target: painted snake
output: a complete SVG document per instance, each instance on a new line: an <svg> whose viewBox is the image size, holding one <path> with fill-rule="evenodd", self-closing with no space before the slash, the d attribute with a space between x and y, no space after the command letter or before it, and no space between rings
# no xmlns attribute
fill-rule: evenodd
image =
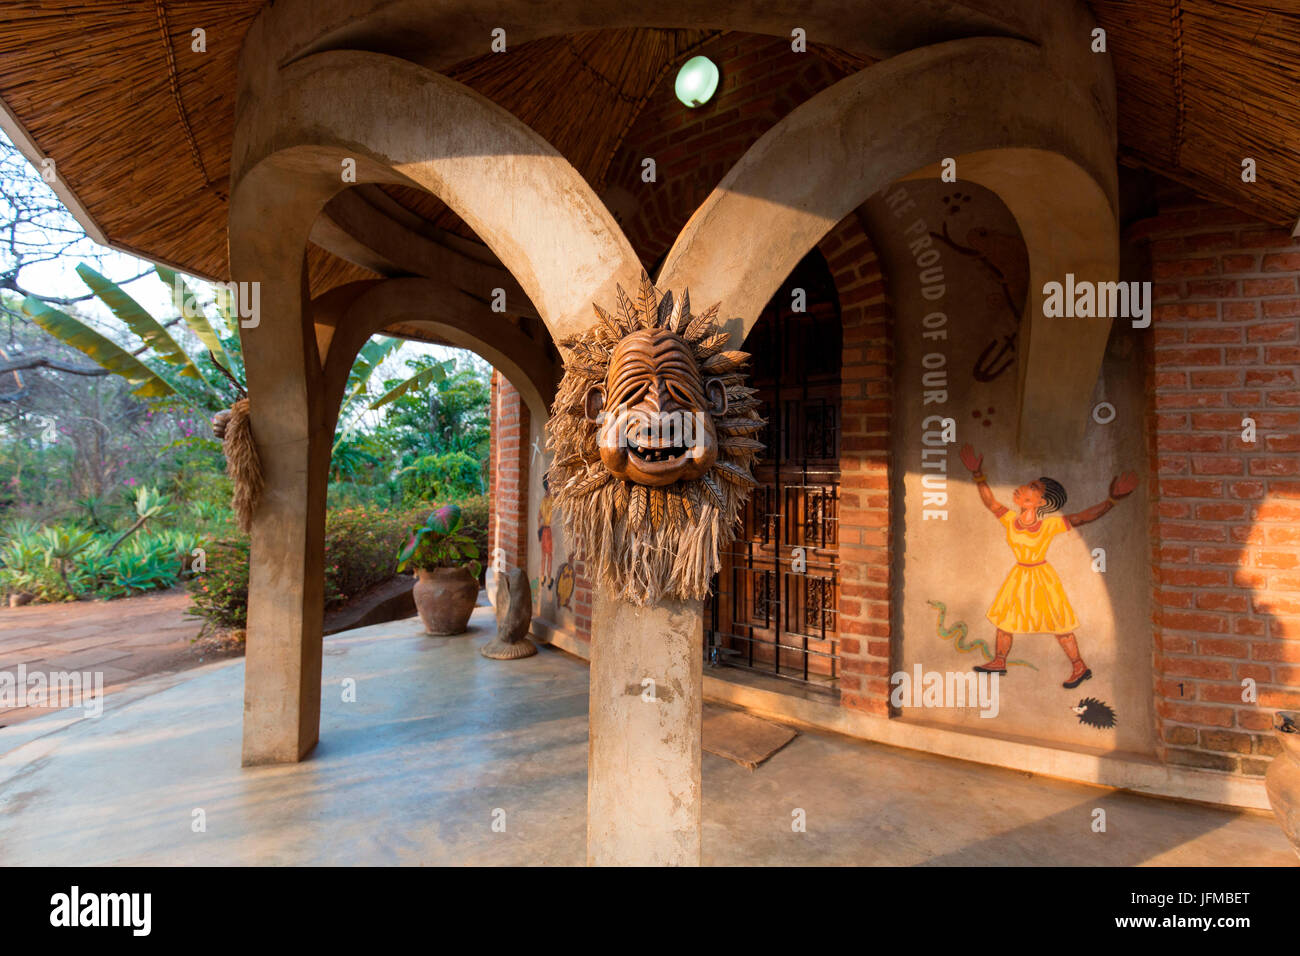
<svg viewBox="0 0 1300 956"><path fill-rule="evenodd" d="M944 623L947 607L943 602L928 600L927 604L938 610L937 633L941 638L952 639L955 647L962 652L968 652L978 648L986 661L992 660L994 655L983 639L968 640L968 627L964 621L959 621L950 627L945 628ZM1022 665L1037 670L1036 666L1026 660L1007 660L1007 665Z"/></svg>

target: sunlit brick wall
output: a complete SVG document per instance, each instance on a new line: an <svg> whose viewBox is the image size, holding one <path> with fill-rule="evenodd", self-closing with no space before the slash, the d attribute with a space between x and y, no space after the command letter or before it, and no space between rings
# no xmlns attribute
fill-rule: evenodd
<svg viewBox="0 0 1300 956"><path fill-rule="evenodd" d="M1155 304L1151 334L1151 472L1158 477L1152 511L1153 599L1157 725L1168 762L1222 771L1261 774L1278 745L1269 731L1274 709L1300 707L1300 374L1300 246L1285 229L1259 224L1246 215L1169 187L1162 192L1158 216L1135 225L1132 237L1148 243ZM1243 679L1256 681L1258 702L1243 700ZM1256 441L1242 440L1245 418L1255 422Z"/></svg>
<svg viewBox="0 0 1300 956"><path fill-rule="evenodd" d="M855 213L844 220L819 245L835 280L841 310L843 337L841 376L841 437L839 523L839 585L838 623L841 659L841 702L848 707L888 717L891 625L891 550L889 466L890 426L893 408L893 343L880 265Z"/></svg>
<svg viewBox="0 0 1300 956"><path fill-rule="evenodd" d="M503 549L508 567L527 568L528 516L528 458L530 414L520 395L506 379L494 371L491 380L491 421L489 547Z"/></svg>

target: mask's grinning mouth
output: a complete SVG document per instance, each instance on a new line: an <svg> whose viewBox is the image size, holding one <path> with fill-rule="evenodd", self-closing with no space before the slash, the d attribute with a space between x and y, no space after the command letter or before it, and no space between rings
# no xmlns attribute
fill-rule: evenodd
<svg viewBox="0 0 1300 956"><path fill-rule="evenodd" d="M658 463L676 460L686 455L687 449L683 446L679 445L657 448L643 448L637 445L635 441L629 438L627 443L629 453L640 460L647 462Z"/></svg>

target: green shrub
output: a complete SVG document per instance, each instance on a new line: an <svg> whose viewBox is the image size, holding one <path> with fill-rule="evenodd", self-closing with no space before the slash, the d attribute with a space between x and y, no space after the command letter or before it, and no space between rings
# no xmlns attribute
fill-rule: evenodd
<svg viewBox="0 0 1300 956"><path fill-rule="evenodd" d="M409 507L432 501L458 501L467 497L479 495L484 492L481 462L466 452L456 451L443 454L424 456L400 471L397 476L401 489L403 504Z"/></svg>
<svg viewBox="0 0 1300 956"><path fill-rule="evenodd" d="M203 617L209 625L222 629L245 627L247 608L249 568L249 539L241 535L231 539L211 543L206 550L206 567L204 572L194 576L189 583L193 604L188 613Z"/></svg>
<svg viewBox="0 0 1300 956"><path fill-rule="evenodd" d="M174 534L165 533L152 538L136 538L129 541L110 556L101 561L99 592L106 597L119 597L173 587L179 579L183 568L183 562L172 539Z"/></svg>
<svg viewBox="0 0 1300 956"><path fill-rule="evenodd" d="M409 538L411 526L423 524L435 506L427 504L407 510L349 509L329 513L326 520L324 576L326 609L338 607L367 589L396 575L397 553ZM195 575L189 585L195 606L189 612L202 617L214 628L226 629L246 627L249 568L249 546L247 537L242 535L209 546L205 572ZM462 511L462 531L486 553L488 502L484 496L457 502Z"/></svg>

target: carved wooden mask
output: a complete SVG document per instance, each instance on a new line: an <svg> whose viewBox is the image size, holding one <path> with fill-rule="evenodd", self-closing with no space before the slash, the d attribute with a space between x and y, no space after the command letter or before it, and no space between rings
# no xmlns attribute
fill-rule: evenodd
<svg viewBox="0 0 1300 956"><path fill-rule="evenodd" d="M596 305L597 322L583 335L560 343L566 353L565 372L548 426L548 445L556 456L548 477L567 528L586 557L598 583L637 605L665 598L702 599L718 566L718 547L733 539L739 509L754 483L750 466L762 446L754 437L763 425L752 390L743 383L747 353L723 350L728 338L716 321L717 305L700 315L691 315L688 292L675 304L671 292L660 294L644 274L637 302L618 289L618 313L611 315Z"/></svg>

